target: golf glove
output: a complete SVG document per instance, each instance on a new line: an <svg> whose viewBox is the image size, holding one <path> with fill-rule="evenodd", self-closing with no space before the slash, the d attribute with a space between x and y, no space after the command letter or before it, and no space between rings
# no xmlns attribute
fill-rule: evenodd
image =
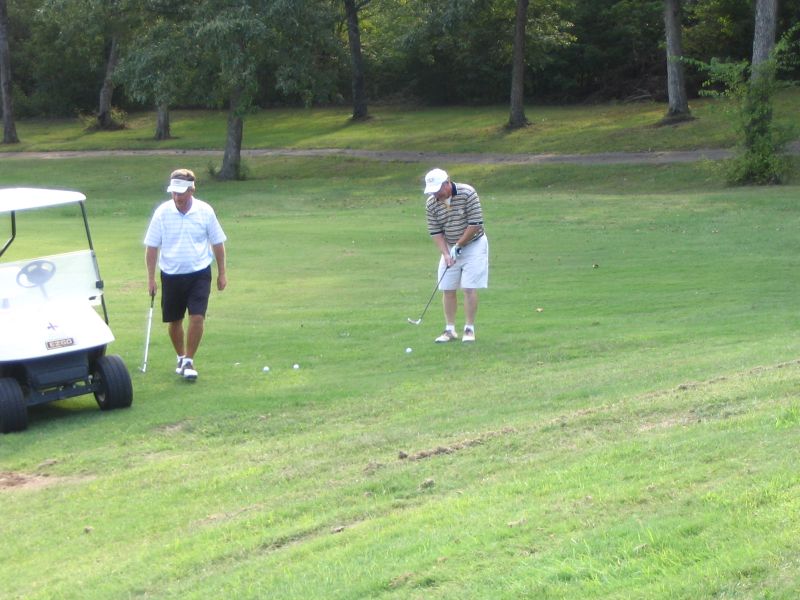
<svg viewBox="0 0 800 600"><path fill-rule="evenodd" d="M450 250L450 256L453 260L457 260L459 256L460 257L462 249L457 243L456 245L452 246Z"/></svg>

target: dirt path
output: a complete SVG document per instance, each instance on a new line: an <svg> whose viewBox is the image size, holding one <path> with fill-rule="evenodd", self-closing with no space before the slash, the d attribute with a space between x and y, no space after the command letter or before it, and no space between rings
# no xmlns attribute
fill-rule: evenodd
<svg viewBox="0 0 800 600"><path fill-rule="evenodd" d="M390 162L405 162L463 164L574 164L591 165L614 164L658 164L694 162L702 160L720 160L732 156L732 151L724 149L708 149L681 151L617 152L590 154L556 154L446 153L403 151L379 151L344 149L251 149L242 151L242 157L273 156L326 157L333 156L344 156ZM38 159L58 159L95 156L222 156L222 150L155 150L77 151L40 152L0 152L0 160L5 158ZM789 145L789 153L800 154L800 140Z"/></svg>

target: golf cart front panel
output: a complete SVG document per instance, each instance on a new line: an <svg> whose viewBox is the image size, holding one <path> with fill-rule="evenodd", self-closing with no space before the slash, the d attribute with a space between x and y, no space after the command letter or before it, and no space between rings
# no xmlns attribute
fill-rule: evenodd
<svg viewBox="0 0 800 600"><path fill-rule="evenodd" d="M0 329L3 333L0 339L0 361L24 360L45 355L55 355L104 345L113 341L114 337L107 323L94 308L102 302L102 287L93 250L83 250L74 252L0 264Z"/></svg>

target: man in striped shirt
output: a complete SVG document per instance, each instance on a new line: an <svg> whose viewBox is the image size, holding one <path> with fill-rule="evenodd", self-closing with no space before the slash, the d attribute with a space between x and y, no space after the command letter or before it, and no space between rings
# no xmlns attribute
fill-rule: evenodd
<svg viewBox="0 0 800 600"><path fill-rule="evenodd" d="M429 195L426 204L428 230L434 243L441 253L438 268L439 289L443 291L443 304L445 320L445 331L435 339L436 344L458 340L455 325L458 302L456 293L458 288L462 288L465 319L462 342L475 342L475 321L478 305L478 289L488 288L488 240L484 230L482 208L477 192L470 185L452 182L445 171L437 168L426 173L424 193Z"/></svg>
<svg viewBox="0 0 800 600"><path fill-rule="evenodd" d="M224 290L227 284L225 245L226 237L211 206L193 196L195 189L195 174L187 169L179 169L172 172L167 190L173 198L157 207L150 222L144 241L149 293L155 297L158 287L154 276L157 262L161 275L162 295L161 304L163 321L168 324L168 333L177 355L177 373L187 380L194 381L199 376L193 361L202 338L212 279L211 264L215 259L217 266L217 290ZM189 322L185 332L183 321L188 310Z"/></svg>

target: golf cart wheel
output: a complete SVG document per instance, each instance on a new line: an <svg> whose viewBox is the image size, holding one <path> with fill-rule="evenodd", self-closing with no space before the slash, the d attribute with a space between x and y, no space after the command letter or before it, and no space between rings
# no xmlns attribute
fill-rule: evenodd
<svg viewBox="0 0 800 600"><path fill-rule="evenodd" d="M0 432L5 433L26 430L28 421L27 409L22 390L19 384L15 379L9 378L0 378Z"/></svg>
<svg viewBox="0 0 800 600"><path fill-rule="evenodd" d="M97 402L101 410L109 410L119 408L126 408L131 405L133 393L130 375L122 359L116 355L106 355L97 359L93 376L93 383L97 386L94 393Z"/></svg>

